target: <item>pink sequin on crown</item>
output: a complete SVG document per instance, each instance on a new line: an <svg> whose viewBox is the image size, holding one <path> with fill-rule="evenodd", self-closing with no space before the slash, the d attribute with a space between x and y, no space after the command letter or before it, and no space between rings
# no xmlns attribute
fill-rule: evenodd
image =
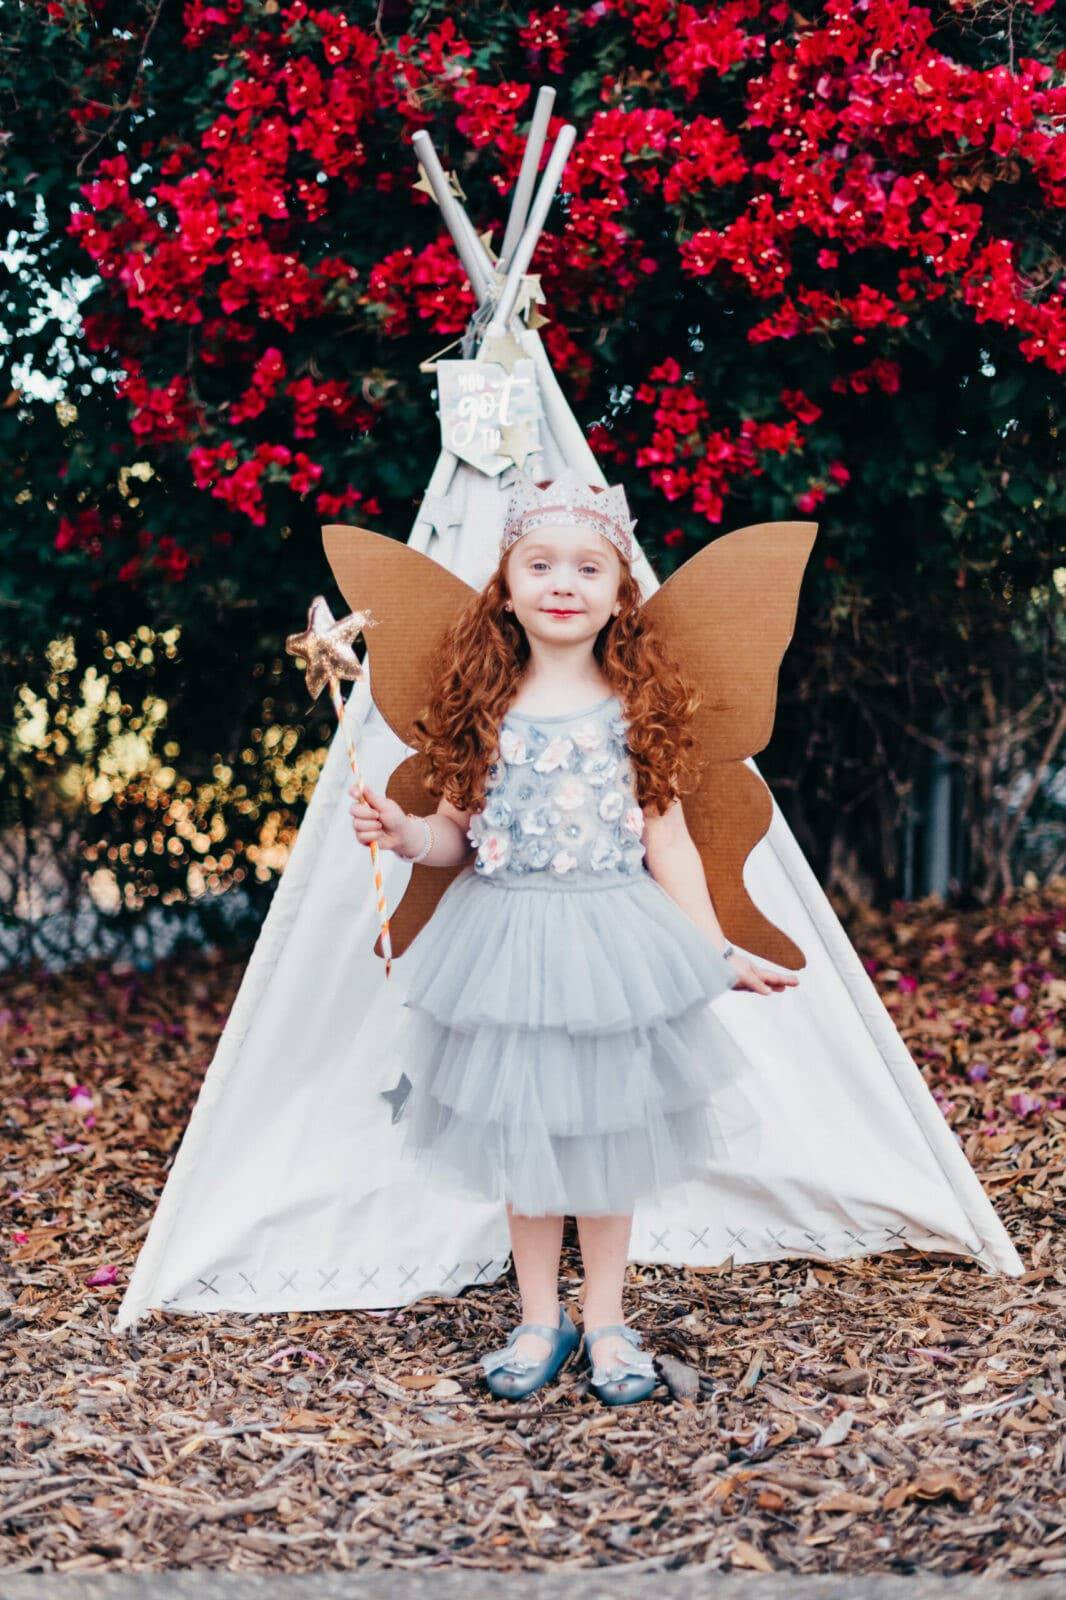
<svg viewBox="0 0 1066 1600"><path fill-rule="evenodd" d="M632 531L637 523L630 516L624 491L619 484L599 490L587 484L570 468L542 489L524 472L517 473L507 509L499 552L501 558L515 541L533 528L562 520L588 527L609 539L627 562L631 562L633 551Z"/></svg>

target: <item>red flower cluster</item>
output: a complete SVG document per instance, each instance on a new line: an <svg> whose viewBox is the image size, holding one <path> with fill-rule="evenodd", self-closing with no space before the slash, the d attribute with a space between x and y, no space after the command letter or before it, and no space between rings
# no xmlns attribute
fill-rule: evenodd
<svg viewBox="0 0 1066 1600"><path fill-rule="evenodd" d="M522 152L518 129L531 107L522 61L587 82L587 59L626 60L625 72L591 80L602 105L582 130L536 260L549 300L545 342L571 393L580 399L594 379L593 341L640 313L642 286L653 276L689 310L707 295L709 328L724 304L752 346L809 335L856 345L868 359L818 394L900 393L906 364L897 359L916 312L942 300L962 317L998 328L1031 363L1066 371L1066 289L1055 257L1039 260L1011 216L1014 194L1056 209L1066 205L1066 94L1048 65L1024 56L987 70L951 56L930 7L915 0L832 0L816 14L798 15L781 0L591 0L579 8L540 1L504 44L494 35L471 46L454 18L391 40L350 20L351 8L295 0L252 12L239 0L186 0L183 42L221 77L217 111L203 130L156 153L149 140L99 164L69 225L114 297L114 316L95 307L84 328L89 347L116 352L135 435L152 443L183 445L202 431L213 443L190 453L197 484L259 526L266 518L266 486L306 494L323 469L269 438L314 439L326 416L348 431L371 427L376 409L345 370L320 377L295 339L327 340L337 314L360 323L365 343L424 333L442 341L460 335L475 305L450 239L395 244L375 261L367 254L380 197L410 190L402 144L414 129L453 116L456 139L477 152L470 191L509 188ZM716 521L732 484L763 469L769 455L799 455L821 409L799 388L779 391L786 416L716 428L701 387L663 363L640 389L634 431L598 432L596 448L639 465L663 494ZM191 387L185 376L151 386L138 365L143 343L178 326L210 384ZM847 480L828 443L800 496L806 506ZM361 215L366 229L336 252L324 248L332 221ZM102 115L88 96L71 113L81 124ZM411 238L433 202L414 197ZM237 432L260 419L267 443ZM201 400L232 380L232 400ZM343 510L348 489L318 496Z"/></svg>
<svg viewBox="0 0 1066 1600"><path fill-rule="evenodd" d="M229 408L228 416L231 423L241 423L263 415L287 374L287 368L281 351L272 345L266 349L256 363L249 386Z"/></svg>
<svg viewBox="0 0 1066 1600"><path fill-rule="evenodd" d="M887 394L899 393L901 367L898 362L882 358L875 358L871 363L848 374L838 374L831 381L830 386L834 392L844 394L849 392L866 395L874 387Z"/></svg>
<svg viewBox="0 0 1066 1600"><path fill-rule="evenodd" d="M534 64L556 76L564 70L569 42L569 11L564 5L554 5L545 11L530 11L525 25L519 29L520 42Z"/></svg>
<svg viewBox="0 0 1066 1600"><path fill-rule="evenodd" d="M513 125L530 94L530 85L511 82L492 84L467 82L458 84L454 92L455 101L461 109L456 119L456 128L477 148L493 143L503 126Z"/></svg>
<svg viewBox="0 0 1066 1600"><path fill-rule="evenodd" d="M189 452L189 461L197 488L207 490L212 496L248 518L257 527L266 523L264 489L266 482L283 482L300 496L312 489L322 476L322 466L311 461L303 452L293 452L286 445L264 443L257 445L249 459L239 461L235 446L229 440L214 449L197 446Z"/></svg>
<svg viewBox="0 0 1066 1600"><path fill-rule="evenodd" d="M376 499L364 497L361 491L349 483L340 494L335 495L324 492L316 496L315 503L316 515L331 520L343 516L348 508L360 504L362 505L362 514L371 517L381 516L381 508Z"/></svg>
<svg viewBox="0 0 1066 1600"><path fill-rule="evenodd" d="M162 575L167 582L182 582L196 558L172 536L166 535L156 540L150 529L144 528L136 534L137 553L129 557L119 568L118 577L121 582L133 583L147 572L154 571Z"/></svg>
<svg viewBox="0 0 1066 1600"><path fill-rule="evenodd" d="M668 501L690 500L692 510L714 525L721 522L726 499L735 481L761 475L760 454L786 455L801 449L806 441L795 419L779 423L745 418L737 429L706 430L710 409L672 357L651 370L646 380L635 391L634 400L652 411L652 440L637 451L636 466L650 468L649 479ZM811 411L811 403L800 390L781 395L797 417L802 410Z"/></svg>
<svg viewBox="0 0 1066 1600"><path fill-rule="evenodd" d="M747 337L752 344L779 338L788 339L800 334L847 328L870 330L880 327L904 327L910 319L886 295L864 284L854 296L836 296L814 289L798 291L795 302L787 298L778 311L749 329ZM851 341L859 345L865 342L864 333L854 333Z"/></svg>
<svg viewBox="0 0 1066 1600"><path fill-rule="evenodd" d="M54 548L59 552L73 551L96 558L102 556L105 540L110 536L118 536L122 530L122 519L117 513L106 517L97 507L86 507L68 515L64 515L60 518L54 540Z"/></svg>
<svg viewBox="0 0 1066 1600"><path fill-rule="evenodd" d="M369 291L371 300L381 307L386 330L392 337L410 332L413 315L436 334L449 337L461 333L477 305L450 239L443 234L417 253L408 246L391 253L378 262L370 274Z"/></svg>
<svg viewBox="0 0 1066 1600"><path fill-rule="evenodd" d="M182 376L174 376L164 387L154 388L149 385L136 362L127 361L127 376L117 383L116 393L131 402L130 426L138 440L156 444L187 440L202 421L201 412L188 398L188 380Z"/></svg>

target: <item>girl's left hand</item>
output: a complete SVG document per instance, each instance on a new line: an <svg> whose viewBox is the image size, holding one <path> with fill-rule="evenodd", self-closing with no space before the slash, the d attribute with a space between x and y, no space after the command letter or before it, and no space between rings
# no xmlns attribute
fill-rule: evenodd
<svg viewBox="0 0 1066 1600"><path fill-rule="evenodd" d="M764 966L758 966L747 958L737 953L727 958L728 963L740 976L740 981L734 986L735 990L744 990L761 994L775 993L789 987L797 986L799 981L797 975L790 973L782 973Z"/></svg>

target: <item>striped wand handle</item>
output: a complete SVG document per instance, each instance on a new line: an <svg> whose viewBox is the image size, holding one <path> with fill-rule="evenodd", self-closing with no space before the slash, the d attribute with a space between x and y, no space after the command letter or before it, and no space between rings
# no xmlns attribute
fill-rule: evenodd
<svg viewBox="0 0 1066 1600"><path fill-rule="evenodd" d="M380 854L376 841L371 841L369 848L373 873L385 966L386 979L391 975L392 954L390 926L380 861ZM330 680L330 692L338 722L344 732L350 768L359 788L359 800L364 799L363 782L359 769L355 746L347 726L344 703L337 680Z"/></svg>

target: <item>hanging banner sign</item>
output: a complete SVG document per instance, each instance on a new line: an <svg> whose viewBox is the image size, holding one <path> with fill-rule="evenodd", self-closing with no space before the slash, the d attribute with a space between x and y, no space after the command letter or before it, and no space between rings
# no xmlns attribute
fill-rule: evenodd
<svg viewBox="0 0 1066 1600"><path fill-rule="evenodd" d="M439 399L442 447L488 476L495 476L513 463L523 466L526 457L541 451L539 398L533 360L516 360L511 371L492 361L439 360L436 365Z"/></svg>

